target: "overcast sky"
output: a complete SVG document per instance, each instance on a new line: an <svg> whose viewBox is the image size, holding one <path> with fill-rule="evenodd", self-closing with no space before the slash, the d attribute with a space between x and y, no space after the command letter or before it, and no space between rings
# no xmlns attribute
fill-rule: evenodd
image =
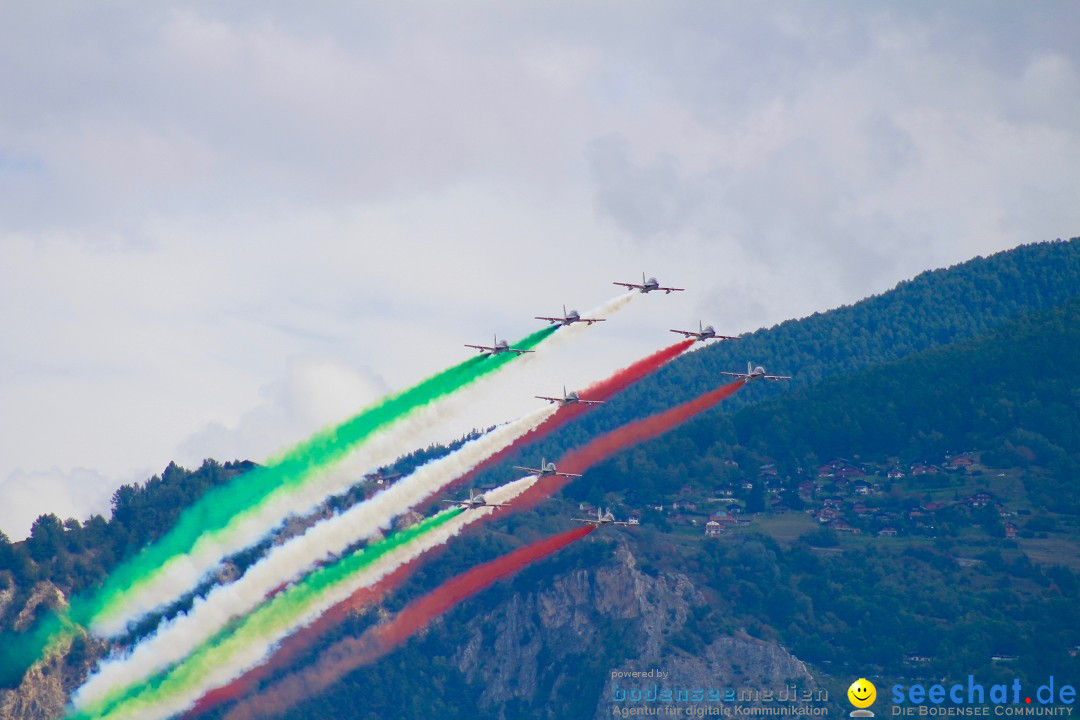
<svg viewBox="0 0 1080 720"><path fill-rule="evenodd" d="M540 326L531 316L599 305L644 271L689 292L638 298L616 317L491 388L494 400L466 420L491 423L531 407L531 396L583 384L673 339L666 329L706 322L733 334L851 302L920 272L1025 243L1080 234L1080 5L1074 2L727 3L723 2L409 3L0 2L0 530L21 539L40 512L79 517L106 510L114 487L161 471L171 459L196 466L203 457L261 459L382 395L468 356L461 343L520 337Z"/></svg>

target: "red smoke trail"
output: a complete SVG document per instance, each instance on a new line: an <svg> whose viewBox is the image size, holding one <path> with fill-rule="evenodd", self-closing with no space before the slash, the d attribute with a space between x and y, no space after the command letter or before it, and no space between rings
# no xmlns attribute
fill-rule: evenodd
<svg viewBox="0 0 1080 720"><path fill-rule="evenodd" d="M327 630L344 621L350 611L359 610L396 588L423 562L430 560L430 555L419 557L400 567L371 587L360 589L349 598L328 611L311 625L288 638L265 665L254 668L233 682L201 698L192 714L202 712L220 703L235 699L250 691L261 680L277 669L284 668ZM583 474L586 470L629 446L655 438L696 415L711 408L738 390L745 382L737 380L663 412L626 425L597 438L583 448L568 452L556 463L563 471ZM685 341L669 347L631 366L583 392L582 396L588 399L602 399L626 387L646 373L645 366L657 367L686 349L693 341ZM510 507L496 510L491 517L527 508L558 491L569 481L561 476L549 476L543 478L510 503ZM568 405L558 411L575 411L575 417L589 407L582 405Z"/></svg>
<svg viewBox="0 0 1080 720"><path fill-rule="evenodd" d="M280 669L286 667L318 639L326 631L344 621L350 612L361 610L376 599L398 587L422 563L431 559L431 552L400 567L371 587L359 589L353 596L330 609L312 624L286 639L266 664L253 668L236 680L203 696L186 717L196 716L222 703L234 700L251 691L261 680ZM694 344L694 340L684 340L676 343L639 360L581 391L581 397L590 400L606 400L653 372L682 353ZM479 472L495 464L523 446L538 440L555 429L583 414L590 406L583 403L564 405L552 416L509 446L489 457L467 474L452 483L455 486L465 483ZM572 455L568 455L559 463L560 467Z"/></svg>
<svg viewBox="0 0 1080 720"><path fill-rule="evenodd" d="M607 459L623 449L657 437L694 416L714 406L734 393L744 384L744 380L737 380L661 413L625 425L595 439L583 448L569 451L557 462L560 471L582 474L597 463ZM531 487L509 503L511 508L500 508L493 513L493 518L508 510L515 511L529 507L556 492L566 485L569 479L558 475L551 475L541 478Z"/></svg>
<svg viewBox="0 0 1080 720"><path fill-rule="evenodd" d="M665 364L681 354L694 344L695 340L683 340L639 360L627 367L617 371L612 375L580 391L581 398L589 400L606 400L655 371ZM468 473L453 482L451 486L456 487L466 483L482 471L496 464L523 447L541 439L551 432L584 414L591 406L584 403L574 403L561 407L550 417L535 428L505 448L488 457Z"/></svg>
<svg viewBox="0 0 1080 720"><path fill-rule="evenodd" d="M196 717L221 704L236 700L254 690L258 683L275 672L289 666L296 658L304 653L325 633L345 621L351 612L359 612L382 597L400 587L419 567L447 548L443 544L402 565L370 586L357 589L350 597L332 607L312 623L283 640L267 662L253 668L226 685L211 691L198 700L194 707L185 714L186 719Z"/></svg>
<svg viewBox="0 0 1080 720"><path fill-rule="evenodd" d="M345 638L323 651L314 665L284 678L244 703L235 707L226 716L226 720L245 720L279 714L306 698L321 692L345 675L384 656L438 617L465 599L529 564L545 557L592 532L596 526L586 525L540 541L478 566L449 580L431 592L409 604L389 622L371 628L358 638Z"/></svg>

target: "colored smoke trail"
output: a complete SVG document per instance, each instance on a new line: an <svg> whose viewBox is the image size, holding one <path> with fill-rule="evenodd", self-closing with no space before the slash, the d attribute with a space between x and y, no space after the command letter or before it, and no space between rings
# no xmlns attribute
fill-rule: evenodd
<svg viewBox="0 0 1080 720"><path fill-rule="evenodd" d="M628 292L609 300L597 307L589 310L581 315L581 317L600 320L608 318L631 302L640 293ZM549 345L554 347L564 345L574 340L581 334L587 331L589 325L583 322L579 322L563 327L563 332L555 336Z"/></svg>
<svg viewBox="0 0 1080 720"><path fill-rule="evenodd" d="M229 532L260 512L269 500L286 498L314 473L338 461L372 433L502 367L515 358L512 354L472 358L433 376L404 391L389 396L340 425L322 431L267 464L210 491L182 512L176 524L160 539L117 567L96 592L73 598L64 617L50 611L29 632L17 635L7 634L0 643L0 683L16 682L30 665L42 656L50 644L63 636L73 634L72 624L90 627L96 633L111 635L123 632L129 623L187 593L226 556L254 543L274 526L266 527L267 518L233 537L231 542L221 542ZM557 327L550 327L534 332L513 346L529 350L556 333ZM274 503L285 514L276 519L275 525L299 508L287 501ZM237 536L244 544L236 548Z"/></svg>
<svg viewBox="0 0 1080 720"><path fill-rule="evenodd" d="M275 670L285 666L326 630L342 621L350 611L363 607L374 598L393 589L413 572L412 564L400 568L379 583L375 589L362 588L354 598L335 606L311 625L285 641L267 664L254 668L236 681L200 699L193 714L205 711L221 703L240 697L254 687L259 680ZM606 400L638 381L681 354L695 343L685 339L639 360L581 391L581 396L587 399ZM504 459L507 455L536 440L587 411L590 406L585 404L572 404L559 407L555 414L499 452L494 453L453 484L462 484L481 471ZM585 317L598 317L601 313L591 312Z"/></svg>
<svg viewBox="0 0 1080 720"><path fill-rule="evenodd" d="M734 393L744 384L744 380L737 380L663 412L630 423L598 437L582 448L567 452L558 462L558 467L561 471L582 474L594 465L631 446L658 437L694 416L711 408ZM567 484L570 479L557 475L551 475L539 479L537 483L517 500L509 510L517 510L529 507L556 492ZM503 508L497 512L505 512L509 508Z"/></svg>
<svg viewBox="0 0 1080 720"><path fill-rule="evenodd" d="M219 640L238 637L265 630L266 626L282 616L300 611L315 598L340 584L343 579L368 568L378 560L408 544L419 536L431 533L461 514L462 510L455 508L440 513L354 553L338 562L314 572L302 582L288 588L274 596L259 611L245 618L228 631L221 633ZM75 708L74 717L91 717L108 716L125 700L138 700L147 694L145 689L140 688L102 698ZM177 673L171 673L165 677L156 678L148 685L159 690ZM203 658L197 654L188 661L187 666L198 666ZM207 646L212 650L220 642Z"/></svg>
<svg viewBox="0 0 1080 720"><path fill-rule="evenodd" d="M343 639L322 652L314 665L284 678L231 710L225 720L248 720L280 714L306 698L321 692L348 673L387 654L436 618L462 601L531 563L535 562L588 535L596 528L588 524L521 548L501 557L473 568L449 580L428 594L410 603L390 621L370 629L358 638Z"/></svg>
<svg viewBox="0 0 1080 720"><path fill-rule="evenodd" d="M491 454L517 439L554 414L555 408L545 406L470 441L454 452L425 464L372 497L314 525L301 535L273 548L234 582L213 588L205 598L195 603L189 611L163 623L153 634L142 640L125 656L104 662L73 696L75 708L98 705L106 698L181 660L220 630L228 622L253 610L277 587L302 575L316 564L344 551L356 542L370 538L380 529L387 529L393 519L430 498Z"/></svg>
<svg viewBox="0 0 1080 720"><path fill-rule="evenodd" d="M372 585L358 589L348 598L330 608L315 621L284 639L265 663L255 666L233 681L202 696L184 717L194 718L221 704L239 699L255 688L259 682L273 673L285 668L306 651L326 632L345 621L350 613L362 610L387 594L399 588L418 568L422 560L429 560L436 551L442 549L443 545L405 563Z"/></svg>
<svg viewBox="0 0 1080 720"><path fill-rule="evenodd" d="M652 373L684 352L694 344L695 340L684 340L662 349L617 371L610 376L589 386L580 392L580 396L584 399L605 401ZM560 406L555 414L523 437L483 461L453 485L464 484L481 472L495 465L522 448L537 441L588 411L591 406L584 403L575 403L567 405ZM630 299L636 294L630 293Z"/></svg>
<svg viewBox="0 0 1080 720"><path fill-rule="evenodd" d="M568 452L558 463L566 471L582 473L595 464L630 446L656 437L715 405L742 387L743 381L737 381L711 391L667 411L628 424L598 438L581 449ZM362 593L334 608L300 635L293 637L280 657L275 653L270 666L258 669L212 698L206 698L200 707L206 710L221 702L237 698L253 688L255 684L273 670L287 665L293 657L301 652L323 632L344 619L350 609L364 606L370 599L370 595ZM516 511L550 495L565 485L568 479L555 476L543 478L511 504L509 511ZM691 345L690 341L679 343L655 354L652 358L673 357ZM629 378L625 371L620 371L603 383L609 388L617 386ZM501 514L509 510L499 509L494 513ZM641 365L646 361L640 361L634 365ZM576 406L565 406L563 410Z"/></svg>
<svg viewBox="0 0 1080 720"><path fill-rule="evenodd" d="M443 512L321 569L271 598L268 602L205 644L182 663L142 684L115 695L91 708L80 708L74 718L136 718L146 720L168 717L188 710L200 696L227 683L265 660L282 639L313 621L335 605L356 594L360 588L374 585L423 554L443 545L469 525L489 515L493 508L480 508L466 511L457 508ZM488 492L492 502L501 503L510 501L534 483L533 477L525 477Z"/></svg>
<svg viewBox="0 0 1080 720"><path fill-rule="evenodd" d="M99 608L90 619L94 631L112 635L123 632L129 622L171 601L194 586L226 556L250 546L294 512L302 511L291 498L313 474L342 459L349 450L384 426L507 365L516 356L505 354L472 358L401 393L387 397L378 404L338 426L322 432L280 458L275 464L246 473L240 481L210 491L182 514L176 526L159 541L111 574L100 594ZM518 342L514 346L529 350L555 333L552 328L544 328ZM236 528L255 515L260 519L244 533L235 533ZM270 519L261 515L268 502L277 510ZM183 577L183 590L177 591L177 578Z"/></svg>

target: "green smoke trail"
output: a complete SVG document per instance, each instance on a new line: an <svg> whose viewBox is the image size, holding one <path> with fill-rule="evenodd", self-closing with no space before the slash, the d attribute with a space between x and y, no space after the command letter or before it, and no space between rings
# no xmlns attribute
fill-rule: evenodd
<svg viewBox="0 0 1080 720"><path fill-rule="evenodd" d="M313 474L339 460L374 432L435 400L451 393L503 367L517 356L506 354L475 357L437 374L402 392L388 396L340 425L320 432L281 456L274 463L256 468L224 485L210 490L182 513L175 526L163 536L115 569L97 592L85 597L74 597L64 617L50 612L27 634L0 638L0 685L9 686L20 679L27 668L52 646L82 630L77 626L87 626L117 610L123 601L156 578L169 561L189 553L201 537L212 543L250 514L256 513L262 504L298 488ZM521 349L533 349L559 328L552 326L532 333L512 346Z"/></svg>
<svg viewBox="0 0 1080 720"><path fill-rule="evenodd" d="M466 510L456 507L445 510L372 544L314 572L276 595L249 615L231 624L201 646L182 662L144 682L115 692L69 716L73 720L84 720L106 717L115 712L132 713L144 708L151 708L162 701L199 683L223 662L260 639L280 633L305 615L322 595L339 584L348 580L394 550L404 546L441 526Z"/></svg>

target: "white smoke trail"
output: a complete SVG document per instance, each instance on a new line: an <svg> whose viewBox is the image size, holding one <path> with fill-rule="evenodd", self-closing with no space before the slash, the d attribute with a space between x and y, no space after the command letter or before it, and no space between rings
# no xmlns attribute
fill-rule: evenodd
<svg viewBox="0 0 1080 720"><path fill-rule="evenodd" d="M449 541L469 525L487 517L495 508L480 507L466 511L393 551L352 576L344 578L302 606L290 606L290 613L271 622L259 624L259 636L253 640L234 641L235 635L215 645L199 658L195 682L166 690L159 685L141 698L136 698L121 704L101 717L116 720L131 718L150 720L170 717L190 709L199 698L211 691L227 684L251 669L267 661L274 650L283 639L313 622L330 608L345 600L360 588L371 586L404 564ZM486 500L493 504L507 503L530 487L536 480L531 476L518 479L485 493Z"/></svg>
<svg viewBox="0 0 1080 720"><path fill-rule="evenodd" d="M494 377L494 373L478 379L451 396L428 404L411 412L389 427L375 433L335 465L314 475L299 486L283 487L253 507L238 515L223 529L200 537L188 553L170 559L147 581L132 589L121 599L113 603L93 618L90 629L99 636L114 637L125 633L131 623L148 614L162 609L197 586L229 556L258 543L290 516L310 513L328 498L348 491L365 473L395 461L406 448L414 446L415 439L453 421L454 416L466 409L470 400ZM535 357L530 354L508 365L507 369L524 364L520 360Z"/></svg>
<svg viewBox="0 0 1080 720"><path fill-rule="evenodd" d="M627 305L639 294L634 290L615 297L581 315L584 318L606 319ZM545 346L549 349L565 345L577 339L590 327L584 321L560 328L560 332L556 333L545 342Z"/></svg>
<svg viewBox="0 0 1080 720"><path fill-rule="evenodd" d="M470 441L450 454L427 463L371 498L313 526L304 533L274 548L233 583L216 587L187 612L165 622L124 656L108 660L76 692L72 701L76 709L93 704L121 688L127 687L182 659L231 620L247 613L259 605L272 590L303 575L317 563L342 552L356 542L370 538L379 530L388 528L392 520L435 494L488 457L524 435L556 412L558 407L545 406Z"/></svg>
<svg viewBox="0 0 1080 720"><path fill-rule="evenodd" d="M468 406L468 399L496 377L495 372L479 379L455 393L414 410L389 427L375 433L328 471L320 473L298 486L282 487L254 506L236 515L226 527L200 537L189 552L172 558L158 569L152 577L142 580L122 597L111 603L92 619L89 630L100 636L113 637L124 634L132 623L152 612L159 611L189 592L220 566L224 559L257 543L290 516L306 514L314 510L329 497L346 492L366 472L394 461L411 442L451 419ZM628 291L583 314L587 318L607 318L632 300L638 293ZM546 346L561 346L579 338L587 327L583 322L561 328L544 342ZM535 360L537 353L528 353L504 368L501 374L505 376L508 369L525 367Z"/></svg>

